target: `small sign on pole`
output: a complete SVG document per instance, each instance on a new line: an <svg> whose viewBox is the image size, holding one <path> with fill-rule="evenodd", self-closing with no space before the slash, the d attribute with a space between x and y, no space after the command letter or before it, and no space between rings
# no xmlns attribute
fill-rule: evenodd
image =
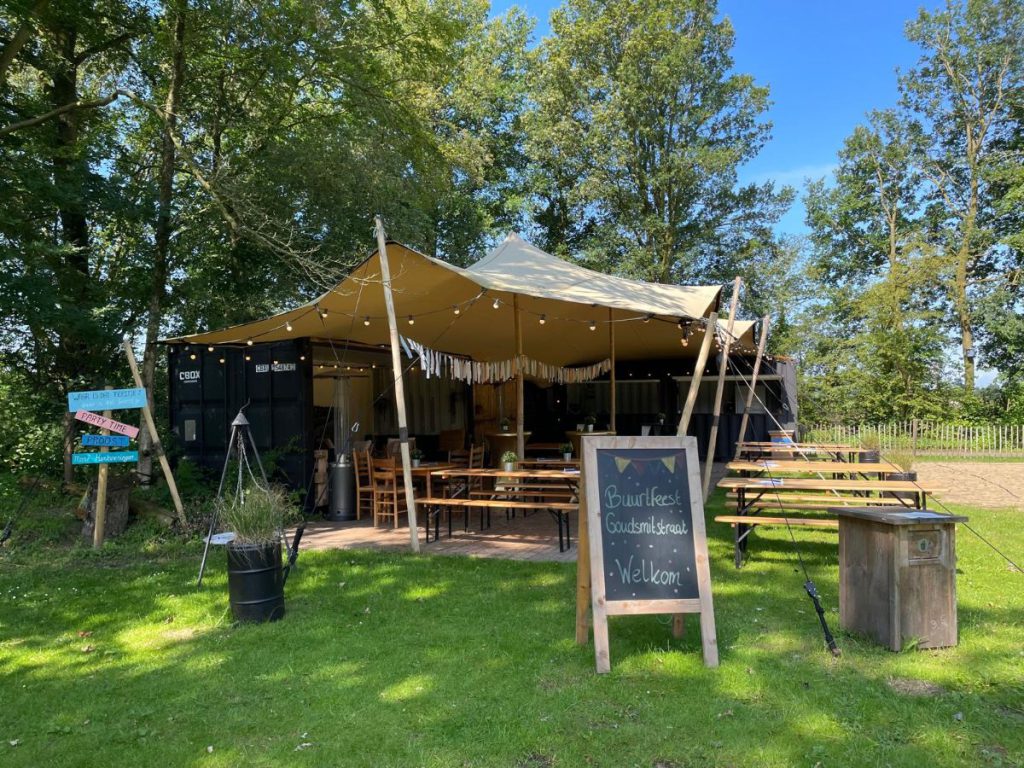
<svg viewBox="0 0 1024 768"><path fill-rule="evenodd" d="M122 423L105 416L87 411L78 410L75 414L74 418L85 423L120 434L125 435L133 439L137 437L139 433L139 428L134 426Z"/></svg>
<svg viewBox="0 0 1024 768"><path fill-rule="evenodd" d="M107 435L83 434L81 439L83 447L128 447L130 443L129 437L120 435Z"/></svg>
<svg viewBox="0 0 1024 768"><path fill-rule="evenodd" d="M602 673L610 671L608 616L617 615L699 613L704 662L709 667L719 666L696 439L692 437L630 437L596 436L583 439L583 472L590 568L590 589L597 672Z"/></svg>
<svg viewBox="0 0 1024 768"><path fill-rule="evenodd" d="M68 410L72 412L77 411L91 411L125 409L138 409L146 405L146 394L144 389L139 388L123 389L98 390L74 392L68 393Z"/></svg>
<svg viewBox="0 0 1024 768"><path fill-rule="evenodd" d="M72 464L77 465L106 464L121 463L132 463L138 461L138 451L121 451L123 452L91 453L76 453L72 454Z"/></svg>

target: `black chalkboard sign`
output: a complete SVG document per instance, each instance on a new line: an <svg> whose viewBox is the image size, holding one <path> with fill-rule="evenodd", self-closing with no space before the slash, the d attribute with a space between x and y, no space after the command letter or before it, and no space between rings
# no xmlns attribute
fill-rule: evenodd
<svg viewBox="0 0 1024 768"><path fill-rule="evenodd" d="M580 594L589 593L592 605L595 647L598 672L609 671L607 616L630 614L670 614L699 613L705 664L712 667L718 664L702 498L699 482L696 439L689 437L630 437L596 436L582 438L581 572L586 570L582 562L585 536L590 568L589 584L580 584Z"/></svg>
<svg viewBox="0 0 1024 768"><path fill-rule="evenodd" d="M685 451L681 449L597 449L597 471L606 600L666 600L699 597L690 495Z"/></svg>

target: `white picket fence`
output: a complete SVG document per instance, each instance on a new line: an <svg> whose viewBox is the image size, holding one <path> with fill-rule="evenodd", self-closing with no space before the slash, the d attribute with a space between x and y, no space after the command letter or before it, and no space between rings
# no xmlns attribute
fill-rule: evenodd
<svg viewBox="0 0 1024 768"><path fill-rule="evenodd" d="M912 450L919 454L1007 457L1024 456L1024 424L1003 424L963 425L921 420L881 424L841 425L830 424L800 425L800 440L806 442L831 442L854 445L860 444L869 436L876 436L882 451L897 449Z"/></svg>

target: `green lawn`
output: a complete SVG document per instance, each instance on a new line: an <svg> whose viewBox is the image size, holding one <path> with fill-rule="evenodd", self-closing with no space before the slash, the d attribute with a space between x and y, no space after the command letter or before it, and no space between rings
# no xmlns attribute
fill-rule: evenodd
<svg viewBox="0 0 1024 768"><path fill-rule="evenodd" d="M202 592L194 588L199 548L166 540L148 544L140 532L97 556L82 547L59 545L62 513L51 513L47 538L0 554L0 766L122 765L494 766L1004 766L1024 764L1024 580L965 531L960 531L960 647L895 654L839 632L844 655L836 661L827 654L784 530L763 531L752 545L753 560L741 572L733 569L729 528L711 524L712 569L721 668L704 669L694 616L682 641L672 640L664 617L619 618L611 623L612 673L597 677L591 648L573 644L574 566L355 552L305 553L287 589L287 618L269 626L232 626L221 550ZM835 533L796 532L833 624L838 625ZM967 510L975 524L1019 558L1024 552L1019 512Z"/></svg>

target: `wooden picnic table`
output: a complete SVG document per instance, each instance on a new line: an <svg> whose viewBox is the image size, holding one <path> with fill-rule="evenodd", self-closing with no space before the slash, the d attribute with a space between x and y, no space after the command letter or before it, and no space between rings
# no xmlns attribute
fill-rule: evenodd
<svg viewBox="0 0 1024 768"><path fill-rule="evenodd" d="M873 474L883 475L903 473L902 469L886 462L847 462L804 459L779 460L761 459L759 460L738 460L730 462L725 466L731 471L752 474L765 474L769 475L803 473L839 474L846 475L856 474L860 475Z"/></svg>
<svg viewBox="0 0 1024 768"><path fill-rule="evenodd" d="M539 459L525 459L517 462L517 466L521 469L542 469L546 468L551 469L557 468L561 469L568 468L580 468L580 460L574 459L565 460L561 458L541 458Z"/></svg>
<svg viewBox="0 0 1024 768"><path fill-rule="evenodd" d="M430 518L434 520L434 540L438 539L440 510L449 509L449 536L451 536L451 511L456 508L464 509L468 523L468 511L475 508L481 510L481 526L484 514L495 508L510 510L546 510L554 516L558 525L559 551L563 552L570 543L569 514L578 511L578 487L580 480L579 469L543 469L506 471L492 468L446 468L432 473L435 478L447 480L463 479L467 481L465 497L441 497L429 496L419 501L429 510L425 520L428 544L430 540ZM473 494L469 488L469 480L488 478L494 479L497 487L506 486L509 492L495 491L490 495L503 498L484 498ZM524 488L533 483L551 485L553 490L561 486L571 491L570 500L554 501L543 498L543 485Z"/></svg>
<svg viewBox="0 0 1024 768"><path fill-rule="evenodd" d="M432 478L437 471L453 468L457 465L452 463L439 461L425 462L421 462L418 467L410 467L410 471L414 479L423 481L425 485L426 497L432 496Z"/></svg>
<svg viewBox="0 0 1024 768"><path fill-rule="evenodd" d="M736 568L740 567L746 554L749 537L755 526L766 525L808 526L838 528L837 520L805 517L757 517L764 508L776 510L810 510L823 511L833 507L883 505L897 511L901 509L913 510L925 508L927 496L935 493L935 489L922 486L914 481L900 481L863 478L805 478L725 477L717 484L735 497L736 514L716 516L715 521L730 523L734 528L734 552Z"/></svg>
<svg viewBox="0 0 1024 768"><path fill-rule="evenodd" d="M858 447L835 443L778 443L759 441L743 442L737 445L737 456L748 459L785 454L804 456L831 456L837 460L853 462L857 460L861 454L872 452L874 450Z"/></svg>

